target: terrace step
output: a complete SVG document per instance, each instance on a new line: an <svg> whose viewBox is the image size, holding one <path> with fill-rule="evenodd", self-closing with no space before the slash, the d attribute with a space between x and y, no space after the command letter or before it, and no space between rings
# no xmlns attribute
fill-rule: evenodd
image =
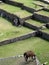
<svg viewBox="0 0 49 65"><path fill-rule="evenodd" d="M42 28L40 27L44 25L45 24L40 21L35 20L31 19L30 19L25 21L25 25L31 28L36 30Z"/></svg>
<svg viewBox="0 0 49 65"><path fill-rule="evenodd" d="M5 58L1 58L0 61L0 65L6 65L4 64L9 65L41 65L38 59L34 60L30 59L29 58L27 62L26 62L23 56L19 55L17 56L16 56Z"/></svg>

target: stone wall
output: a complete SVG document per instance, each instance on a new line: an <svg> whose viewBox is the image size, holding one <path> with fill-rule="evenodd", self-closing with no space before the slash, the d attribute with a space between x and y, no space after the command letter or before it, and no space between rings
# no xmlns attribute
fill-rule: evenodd
<svg viewBox="0 0 49 65"><path fill-rule="evenodd" d="M19 24L22 25L24 24L22 23L26 20L31 19L33 15L23 18L20 18L16 15L9 13L2 9L0 9L0 16L10 21L13 25L18 26Z"/></svg>
<svg viewBox="0 0 49 65"><path fill-rule="evenodd" d="M32 15L24 18L19 18L20 25L23 25L25 23L23 22L29 19L32 19Z"/></svg>
<svg viewBox="0 0 49 65"><path fill-rule="evenodd" d="M20 3L12 1L8 1L5 3L15 6L20 7L25 10L33 13L35 10L32 8L26 6L25 7L23 3Z"/></svg>
<svg viewBox="0 0 49 65"><path fill-rule="evenodd" d="M17 25L15 26L19 25L19 19L16 15L9 13L4 10L0 9L0 16L8 20L14 25Z"/></svg>
<svg viewBox="0 0 49 65"><path fill-rule="evenodd" d="M41 31L39 30L38 29L37 36L38 36L44 39L49 41L49 34Z"/></svg>
<svg viewBox="0 0 49 65"><path fill-rule="evenodd" d="M5 3L15 6L20 7L24 6L23 5L22 3L14 2L15 1L6 0Z"/></svg>
<svg viewBox="0 0 49 65"><path fill-rule="evenodd" d="M47 4L49 4L49 2L48 2L45 0L37 0L43 2Z"/></svg>
<svg viewBox="0 0 49 65"><path fill-rule="evenodd" d="M5 1L5 3L15 6L20 7L20 8L30 12L32 13L37 10L34 9L26 6L22 3L11 1L7 0L9 1Z"/></svg>
<svg viewBox="0 0 49 65"><path fill-rule="evenodd" d="M49 28L49 23L48 24L47 22L46 27Z"/></svg>
<svg viewBox="0 0 49 65"><path fill-rule="evenodd" d="M27 6L23 5L22 8L22 9L32 13L35 12L36 12L36 10Z"/></svg>
<svg viewBox="0 0 49 65"><path fill-rule="evenodd" d="M37 31L33 32L31 32L22 36L11 39L3 41L0 42L0 46L12 43L22 40L32 37L36 36L36 33Z"/></svg>
<svg viewBox="0 0 49 65"><path fill-rule="evenodd" d="M7 0L0 0L4 2Z"/></svg>
<svg viewBox="0 0 49 65"><path fill-rule="evenodd" d="M45 16L40 14L34 13L33 18L37 20L41 21L45 23L49 23L49 17Z"/></svg>
<svg viewBox="0 0 49 65"><path fill-rule="evenodd" d="M21 20L26 21L24 20L32 19L33 15L33 14L24 18L21 18Z"/></svg>
<svg viewBox="0 0 49 65"><path fill-rule="evenodd" d="M49 13L49 9L44 7L43 9L44 11L48 11Z"/></svg>
<svg viewBox="0 0 49 65"><path fill-rule="evenodd" d="M47 4L49 4L49 2L48 2L44 0L39 0Z"/></svg>
<svg viewBox="0 0 49 65"><path fill-rule="evenodd" d="M31 29L38 30L40 28L38 27L26 22L25 23L24 21L23 26L27 27Z"/></svg>

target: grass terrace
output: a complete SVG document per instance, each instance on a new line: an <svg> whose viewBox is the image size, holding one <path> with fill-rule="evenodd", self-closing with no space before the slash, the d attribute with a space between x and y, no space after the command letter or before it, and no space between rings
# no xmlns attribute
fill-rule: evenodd
<svg viewBox="0 0 49 65"><path fill-rule="evenodd" d="M29 23L38 27L42 26L44 23L41 22L36 20L30 19L25 21L25 22Z"/></svg>
<svg viewBox="0 0 49 65"><path fill-rule="evenodd" d="M21 9L22 8L20 8L10 5L2 3L1 5L0 3L0 9L2 9L8 12L16 15L22 18L32 15L31 13Z"/></svg>
<svg viewBox="0 0 49 65"><path fill-rule="evenodd" d="M32 37L30 38L16 42L14 43L1 46L0 47L0 58L2 58L14 56L22 54L26 51L29 50L33 50L37 56L41 63L48 62L48 64L46 65L49 65L49 41L47 41L38 37ZM0 18L0 41L6 40L12 38L18 37L31 32L33 32L35 31L22 26L17 26L19 27L14 26L8 21L1 17ZM10 5L2 3L0 5L0 9L2 9L8 12L16 15L21 18L27 17L32 15L32 14L24 10L23 10L20 8ZM36 6L36 5L32 3L36 1L34 0L12 0L16 2L24 3L24 5L29 7L32 8L36 9L37 10L42 8L40 6ZM38 26L38 27L43 25L45 23L42 23L39 21L34 20L30 19L25 21L36 26ZM48 16L49 18L49 12L42 10L38 12L34 12L41 15ZM40 31L42 31L49 34L49 29L45 28ZM10 64L11 65L13 64L14 61L16 65L17 64L15 60L16 59L12 60L14 59L11 60L12 64ZM5 65L8 65L9 65L9 64L10 63L6 64L5 62ZM40 3L40 4L45 5L41 3ZM4 59L3 63L5 61ZM2 63L1 60L0 62ZM37 3L39 4L39 2ZM49 6L48 7L49 9Z"/></svg>
<svg viewBox="0 0 49 65"><path fill-rule="evenodd" d="M34 1L32 0L10 0L15 2L24 3L25 5L25 3L29 4L27 3L32 3Z"/></svg>
<svg viewBox="0 0 49 65"><path fill-rule="evenodd" d="M14 13L16 15L20 18L24 18L32 15L32 14L24 10Z"/></svg>
<svg viewBox="0 0 49 65"><path fill-rule="evenodd" d="M14 6L3 3L0 4L0 9L2 9L8 12L13 13L14 13L21 10L22 9Z"/></svg>
<svg viewBox="0 0 49 65"><path fill-rule="evenodd" d="M42 10L35 13L42 15L49 17L49 12Z"/></svg>
<svg viewBox="0 0 49 65"><path fill-rule="evenodd" d="M37 5L33 4L33 0L11 0L17 2L22 3L26 6L34 9L37 10L41 9L43 7L41 7Z"/></svg>
<svg viewBox="0 0 49 65"><path fill-rule="evenodd" d="M49 29L47 28L46 28L41 31L49 34Z"/></svg>
<svg viewBox="0 0 49 65"><path fill-rule="evenodd" d="M49 9L49 5L45 8Z"/></svg>
<svg viewBox="0 0 49 65"><path fill-rule="evenodd" d="M0 46L0 58L4 57L8 57L17 55L22 54L26 51L29 50L33 50L36 54L40 61L41 62L43 63L47 61L48 63L47 65L49 64L49 46L49 42L40 38L36 37L33 37L22 41L16 42L15 43L2 46ZM8 52L7 53L7 51L8 51ZM6 63L6 65L7 65L7 64Z"/></svg>
<svg viewBox="0 0 49 65"><path fill-rule="evenodd" d="M41 9L42 7L39 6L32 3L30 4L23 4L26 6L34 9L37 10Z"/></svg>
<svg viewBox="0 0 49 65"><path fill-rule="evenodd" d="M37 0L32 2L38 5L41 5L45 7L47 7L49 5L45 3Z"/></svg>
<svg viewBox="0 0 49 65"><path fill-rule="evenodd" d="M0 17L0 41L3 40L5 40L11 38L17 37L28 33L33 31L33 30L26 28L22 26L20 27L16 27L14 26L8 21L3 18Z"/></svg>
<svg viewBox="0 0 49 65"><path fill-rule="evenodd" d="M48 8L49 10L49 5Z"/></svg>

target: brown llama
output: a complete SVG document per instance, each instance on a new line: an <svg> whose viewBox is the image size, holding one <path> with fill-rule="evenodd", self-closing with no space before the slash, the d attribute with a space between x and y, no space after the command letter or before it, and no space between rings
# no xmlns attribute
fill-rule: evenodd
<svg viewBox="0 0 49 65"><path fill-rule="evenodd" d="M28 51L24 53L24 55L25 61L29 60L27 59L31 57L34 61L36 58L36 57L35 53L31 51Z"/></svg>

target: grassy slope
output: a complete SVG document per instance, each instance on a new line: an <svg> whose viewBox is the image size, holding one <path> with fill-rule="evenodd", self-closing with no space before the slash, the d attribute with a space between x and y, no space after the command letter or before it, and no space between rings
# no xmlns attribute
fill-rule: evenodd
<svg viewBox="0 0 49 65"><path fill-rule="evenodd" d="M49 18L49 12L42 10L38 12L37 13L41 15L48 16Z"/></svg>
<svg viewBox="0 0 49 65"><path fill-rule="evenodd" d="M27 22L34 25L38 27L43 25L45 23L42 23L39 21L34 20L30 19L31 20L26 20L26 22Z"/></svg>
<svg viewBox="0 0 49 65"><path fill-rule="evenodd" d="M49 34L49 29L46 28L42 30L44 32Z"/></svg>
<svg viewBox="0 0 49 65"><path fill-rule="evenodd" d="M0 41L6 39L16 37L23 35L32 31L33 30L23 27L24 26L18 27L14 26L8 21L3 18L0 17Z"/></svg>
<svg viewBox="0 0 49 65"><path fill-rule="evenodd" d="M37 55L41 62L45 62L45 61L48 61L49 62L49 42L45 40L43 40L39 38L30 38L30 39L27 39L19 42L16 42L16 44L13 43L13 44L9 44L10 45L0 46L0 57L9 57L9 56L18 55L18 54L23 54L25 50L26 51L26 50L34 50L37 56ZM27 0L28 2L26 2L26 0L22 0L22 1L21 0L17 0L17 1L20 1L25 3L28 4L29 2L32 2L32 0L31 1L30 0L29 1ZM2 26L0 24L1 28L2 28L7 31L6 29L4 29L4 26L6 28L7 23L6 25L2 25ZM13 30L13 27L12 28L10 28L11 26L7 26L9 28ZM12 7L10 8L11 9L11 12L13 10ZM49 13L46 13L45 11L44 15ZM26 28L24 30L26 32ZM22 30L21 27L20 30ZM1 30L3 31L2 29L0 29ZM9 8L6 8L9 9ZM43 14L43 12L42 13ZM15 29L15 27L14 28ZM11 25L11 24L10 25ZM18 30L18 29L17 30ZM22 31L21 31L22 32ZM13 35L13 34L12 34ZM1 38L1 37L0 37ZM36 41L35 41L36 40Z"/></svg>
<svg viewBox="0 0 49 65"><path fill-rule="evenodd" d="M36 54L41 62L45 62L45 61L49 62L49 42L42 39L35 37L33 37L22 41L16 42L15 43L2 46L0 46L0 57L7 57L16 55L20 54L24 54L23 53L28 50L33 50Z"/></svg>

